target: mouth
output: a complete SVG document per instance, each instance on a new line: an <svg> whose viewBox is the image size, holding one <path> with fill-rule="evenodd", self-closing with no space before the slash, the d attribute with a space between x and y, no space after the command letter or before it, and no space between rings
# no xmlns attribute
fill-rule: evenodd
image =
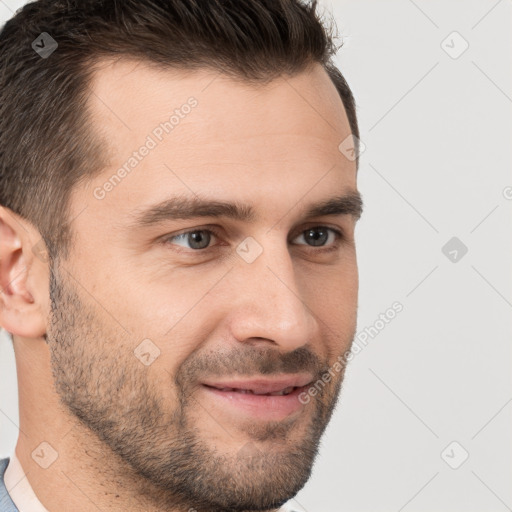
<svg viewBox="0 0 512 512"><path fill-rule="evenodd" d="M307 390L313 379L311 375L304 375L271 380L259 379L254 380L207 383L202 383L202 387L209 401L220 408L223 414L249 416L253 419L272 421L280 421L295 413L299 414L306 407L299 399L299 395Z"/></svg>
<svg viewBox="0 0 512 512"><path fill-rule="evenodd" d="M299 389L305 389L307 386L297 387L291 386L275 391L266 393L261 391L250 389L246 389L232 388L228 387L220 388L214 386L210 386L205 384L205 386L210 388L216 390L224 392L233 392L245 394L249 394L261 396L286 396L290 394Z"/></svg>
<svg viewBox="0 0 512 512"><path fill-rule="evenodd" d="M277 395L287 395L294 391L294 388L300 388L312 383L314 376L310 374L297 374L293 375L287 375L271 378L258 377L250 379L212 380L202 382L202 384L211 387L225 391L230 391L250 393L258 395L276 394Z"/></svg>

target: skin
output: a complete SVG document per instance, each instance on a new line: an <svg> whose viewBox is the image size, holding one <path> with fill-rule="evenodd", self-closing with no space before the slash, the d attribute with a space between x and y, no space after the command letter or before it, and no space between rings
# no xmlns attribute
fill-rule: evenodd
<svg viewBox="0 0 512 512"><path fill-rule="evenodd" d="M7 209L0 207L0 324L13 334L19 387L20 434L15 451L38 498L48 510L107 511L274 510L297 493L309 478L319 441L338 399L344 372L340 371L309 404L283 421L258 421L219 407L199 384L204 377L248 377L310 372L317 377L350 348L356 329L358 278L354 233L356 219L350 215L304 218L303 211L311 203L356 190L356 163L345 158L337 147L350 133L348 119L335 87L319 64L292 77L280 78L255 87L208 70L184 72L157 70L143 62L121 60L100 65L91 84L90 108L97 131L108 138L113 151L107 168L74 188L70 201L74 246L67 261L48 262L31 251L41 238L37 228ZM127 227L135 209L162 201L177 193L251 203L259 217L254 223L217 217L167 221L138 231ZM155 128L193 95L199 104L135 168L100 201L94 195ZM343 230L344 240L329 254L307 243L303 232L318 225ZM186 237L161 243L162 237L215 225L221 231L199 255ZM249 235L259 243L264 252L249 265L234 249ZM161 353L148 367L135 357L134 349L148 338ZM49 443L59 457L45 470L30 455L44 442ZM336 247L333 234L323 247Z"/></svg>

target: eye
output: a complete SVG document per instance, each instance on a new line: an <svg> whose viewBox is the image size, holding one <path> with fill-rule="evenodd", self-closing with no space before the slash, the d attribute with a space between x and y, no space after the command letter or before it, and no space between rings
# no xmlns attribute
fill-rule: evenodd
<svg viewBox="0 0 512 512"><path fill-rule="evenodd" d="M189 249L198 250L202 250L208 248L213 234L213 238L217 236L215 232L210 229L198 229L167 237L165 242L179 241L173 245L179 245Z"/></svg>
<svg viewBox="0 0 512 512"><path fill-rule="evenodd" d="M299 239L303 237L307 244L313 247L317 247L319 246L324 247L325 245L336 246L338 241L343 237L342 232L336 229L323 226L316 226L303 231L295 240ZM328 244L329 239L335 243ZM303 243L298 245L304 245Z"/></svg>

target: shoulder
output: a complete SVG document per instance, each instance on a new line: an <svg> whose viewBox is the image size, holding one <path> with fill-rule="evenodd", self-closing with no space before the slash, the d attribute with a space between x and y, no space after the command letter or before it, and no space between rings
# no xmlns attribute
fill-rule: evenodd
<svg viewBox="0 0 512 512"><path fill-rule="evenodd" d="M8 456L8 458L0 459L0 512L18 512L18 510L14 504L9 494L5 485L4 478L5 471L9 463L10 459Z"/></svg>
<svg viewBox="0 0 512 512"><path fill-rule="evenodd" d="M10 459L8 456L7 458L1 459L0 460L0 475L2 478L3 480L3 476L8 465Z"/></svg>

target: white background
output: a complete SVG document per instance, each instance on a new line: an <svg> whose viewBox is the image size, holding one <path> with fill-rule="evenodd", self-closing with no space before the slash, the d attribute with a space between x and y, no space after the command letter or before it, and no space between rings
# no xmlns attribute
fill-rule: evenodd
<svg viewBox="0 0 512 512"><path fill-rule="evenodd" d="M344 42L337 61L356 97L361 134L366 149L360 158L359 185L366 207L357 229L360 278L359 334L373 325L398 300L404 309L372 337L350 364L339 404L324 437L311 479L292 503L306 512L512 511L512 453L511 318L512 304L511 267L512 199L511 152L512 132L511 1L342 0L330 2L320 4L333 13ZM17 437L18 412L14 360L9 340L0 336L0 455L10 455ZM459 249L454 263L441 250L455 236L469 249L463 257ZM23 2L0 1L0 22L4 23ZM468 458L457 470L450 467L459 465L467 451Z"/></svg>

